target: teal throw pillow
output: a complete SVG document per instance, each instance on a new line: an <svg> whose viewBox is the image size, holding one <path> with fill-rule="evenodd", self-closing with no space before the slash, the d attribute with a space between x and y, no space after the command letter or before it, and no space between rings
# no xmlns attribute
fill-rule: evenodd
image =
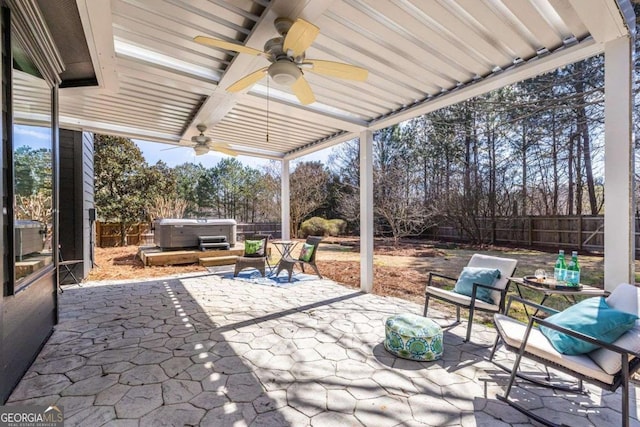
<svg viewBox="0 0 640 427"><path fill-rule="evenodd" d="M263 240L245 240L245 247L244 252L245 256L261 257L264 256Z"/></svg>
<svg viewBox="0 0 640 427"><path fill-rule="evenodd" d="M492 286L496 280L500 277L500 271L496 269L476 267L464 267L453 290L454 292L471 297L473 292L473 284L475 283ZM494 304L494 302L491 294L493 290L485 288L478 287L476 293L476 298L490 304Z"/></svg>
<svg viewBox="0 0 640 427"><path fill-rule="evenodd" d="M299 258L299 260L307 262L309 262L313 253L314 247L314 246L310 244L304 243L301 250Z"/></svg>
<svg viewBox="0 0 640 427"><path fill-rule="evenodd" d="M627 331L633 328L638 317L637 315L624 312L609 307L604 297L586 299L562 311L547 318L546 320L556 325L561 326L592 337L607 343L612 343ZM540 330L547 338L555 349L562 354L575 355L587 353L599 348L597 345L584 341L547 327L541 326Z"/></svg>

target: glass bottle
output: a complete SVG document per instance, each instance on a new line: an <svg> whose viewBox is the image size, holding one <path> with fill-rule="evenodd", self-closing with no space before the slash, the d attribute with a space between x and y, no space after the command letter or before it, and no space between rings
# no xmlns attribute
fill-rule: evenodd
<svg viewBox="0 0 640 427"><path fill-rule="evenodd" d="M554 267L554 279L558 282L563 282L566 280L566 276L567 268L565 259L564 250L560 250Z"/></svg>
<svg viewBox="0 0 640 427"><path fill-rule="evenodd" d="M578 256L577 251L573 251L571 260L567 268L566 280L569 284L573 286L577 286L580 282L580 269L578 261Z"/></svg>

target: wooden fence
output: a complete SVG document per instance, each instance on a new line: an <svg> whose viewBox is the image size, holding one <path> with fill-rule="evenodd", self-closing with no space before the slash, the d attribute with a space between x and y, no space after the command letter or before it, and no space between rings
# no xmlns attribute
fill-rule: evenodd
<svg viewBox="0 0 640 427"><path fill-rule="evenodd" d="M495 237L494 242L498 244L513 244L532 247L549 247L600 252L604 251L604 216L588 216L538 216L516 217L499 217L495 219L495 223L489 218L481 218L477 220L477 229L479 234L485 237L485 241L489 241L493 233ZM459 226L443 224L429 231L425 236L435 240L458 241L465 242L471 240L468 234L463 231ZM636 255L640 254L640 234L636 232ZM640 230L640 218L636 218L636 230Z"/></svg>
<svg viewBox="0 0 640 427"><path fill-rule="evenodd" d="M120 246L121 238L120 223L115 223L109 222L105 223L98 221L96 223L96 247L111 247ZM139 245L148 243L152 243L153 238L150 229L151 228L149 223L138 223L130 226L127 231L126 244L131 245ZM149 242L149 236L151 236L151 242Z"/></svg>
<svg viewBox="0 0 640 427"><path fill-rule="evenodd" d="M512 244L530 247L545 247L562 248L570 250L585 250L593 252L604 252L604 216L529 216L527 217L497 217L494 224L489 218L477 219L479 233L485 237L485 241L490 241L490 235L495 235L494 244ZM96 243L98 247L120 246L120 223L106 223L96 222ZM441 224L423 235L424 237L436 240L467 242L471 240L468 234L455 225ZM281 238L281 223L242 223L237 226L238 237L250 234L270 234L275 238ZM149 223L142 223L131 226L127 233L127 244L132 245L153 244L153 236ZM636 256L640 256L640 233L636 233ZM636 230L640 230L640 217L636 221Z"/></svg>
<svg viewBox="0 0 640 427"><path fill-rule="evenodd" d="M96 224L96 246L101 247L111 247L120 246L121 238L120 227L120 223L105 223L97 221ZM275 238L281 238L281 223L242 223L237 225L237 237L253 234L270 234ZM127 232L126 243L129 245L134 245L153 244L153 232L149 223L141 223L130 226Z"/></svg>

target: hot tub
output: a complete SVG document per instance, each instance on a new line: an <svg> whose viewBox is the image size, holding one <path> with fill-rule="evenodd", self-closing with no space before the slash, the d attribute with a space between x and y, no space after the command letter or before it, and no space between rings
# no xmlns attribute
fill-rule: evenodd
<svg viewBox="0 0 640 427"><path fill-rule="evenodd" d="M19 257L33 253L40 252L44 249L44 244L45 225L41 222L33 220L15 220L15 244L16 252Z"/></svg>
<svg viewBox="0 0 640 427"><path fill-rule="evenodd" d="M237 222L232 219L159 219L154 221L153 225L154 231L154 242L156 246L165 249L199 247L198 236L225 236L229 244L233 247L236 241Z"/></svg>

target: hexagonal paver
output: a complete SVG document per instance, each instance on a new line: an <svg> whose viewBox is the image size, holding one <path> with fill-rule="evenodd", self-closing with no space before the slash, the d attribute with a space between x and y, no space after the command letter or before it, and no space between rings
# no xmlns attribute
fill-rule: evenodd
<svg viewBox="0 0 640 427"><path fill-rule="evenodd" d="M412 418L412 411L406 399L399 397L385 396L381 396L376 398L361 400L357 402L354 414L365 426L372 426L381 427L401 425L404 422Z"/></svg>
<svg viewBox="0 0 640 427"><path fill-rule="evenodd" d="M95 403L97 405L115 405L132 387L118 383L103 391L96 396Z"/></svg>
<svg viewBox="0 0 640 427"><path fill-rule="evenodd" d="M40 374L62 374L74 369L76 369L82 366L86 363L86 358L78 355L69 356L57 359L37 362L32 366L32 370L37 372Z"/></svg>
<svg viewBox="0 0 640 427"><path fill-rule="evenodd" d="M293 383L287 390L287 399L290 405L294 406L299 411L305 415L311 417L326 410L327 406L327 390L321 385L315 382L306 382L302 383Z"/></svg>
<svg viewBox="0 0 640 427"><path fill-rule="evenodd" d="M205 411L190 404L182 403L181 404L165 405L151 412L140 419L140 427L174 426L180 426L191 425L195 426L200 424L200 422L205 414ZM202 425L208 425L203 423Z"/></svg>
<svg viewBox="0 0 640 427"><path fill-rule="evenodd" d="M257 414L250 403L239 403L231 402L219 407L218 407L208 411L206 415L201 421L201 426L243 426L254 425L253 422ZM273 424L283 426L288 424Z"/></svg>
<svg viewBox="0 0 640 427"><path fill-rule="evenodd" d="M232 402L251 402L263 393L262 386L253 374L245 373L247 374L236 374L229 377L226 384L227 390L227 395Z"/></svg>
<svg viewBox="0 0 640 427"><path fill-rule="evenodd" d="M336 372L335 362L327 360L315 360L317 361L303 362L298 362L293 365L290 370L292 375L293 375L299 380L310 380L322 378L327 376L334 375Z"/></svg>
<svg viewBox="0 0 640 427"><path fill-rule="evenodd" d="M115 406L116 413L119 418L139 418L161 406L163 402L160 384L151 384L131 387Z"/></svg>
<svg viewBox="0 0 640 427"><path fill-rule="evenodd" d="M191 359L187 357L171 357L170 359L163 361L160 365L165 372L168 377L174 377L187 369L193 365L193 363Z"/></svg>
<svg viewBox="0 0 640 427"><path fill-rule="evenodd" d="M222 406L229 403L229 399L224 393L220 392L209 391L205 391L200 393L191 399L189 402L196 407L208 410Z"/></svg>
<svg viewBox="0 0 640 427"><path fill-rule="evenodd" d="M151 350L146 350L140 353L130 360L131 363L138 365L148 365L159 364L162 362L171 358L172 354L163 349L165 351Z"/></svg>
<svg viewBox="0 0 640 427"><path fill-rule="evenodd" d="M200 383L196 381L171 379L162 383L162 395L165 404L170 404L187 402L203 391Z"/></svg>
<svg viewBox="0 0 640 427"><path fill-rule="evenodd" d="M375 371L376 370L367 364L349 359L348 360L338 361L336 364L336 376L342 377L348 379L354 380L361 379L367 379L372 377Z"/></svg>
<svg viewBox="0 0 640 427"><path fill-rule="evenodd" d="M119 382L128 385L142 385L162 382L168 379L168 377L160 366L156 365L143 365L141 366L137 366L121 374Z"/></svg>
<svg viewBox="0 0 640 427"><path fill-rule="evenodd" d="M95 395L117 383L118 375L113 374L102 376L94 376L77 382L64 389L60 394L63 396L69 396L73 395L80 396Z"/></svg>

